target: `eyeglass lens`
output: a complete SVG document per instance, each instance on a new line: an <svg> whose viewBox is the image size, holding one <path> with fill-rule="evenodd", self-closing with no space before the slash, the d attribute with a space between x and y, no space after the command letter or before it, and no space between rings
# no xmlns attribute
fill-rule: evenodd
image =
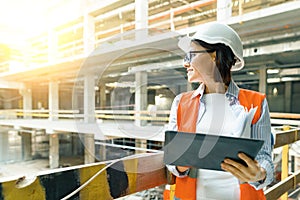
<svg viewBox="0 0 300 200"><path fill-rule="evenodd" d="M194 57L195 57L197 53L207 53L205 52L210 53L215 51L211 49L207 49L209 50L195 51L191 51L186 54L184 58L184 62L186 63L190 63Z"/></svg>

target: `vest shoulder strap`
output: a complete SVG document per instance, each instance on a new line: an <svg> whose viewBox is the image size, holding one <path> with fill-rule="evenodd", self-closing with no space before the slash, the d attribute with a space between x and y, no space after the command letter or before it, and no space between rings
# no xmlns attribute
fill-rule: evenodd
<svg viewBox="0 0 300 200"><path fill-rule="evenodd" d="M261 113L261 108L263 100L266 98L266 95L255 91L244 89L240 89L239 92L238 98L240 102L240 104L247 108L249 111L249 109L257 107L257 108L256 112L252 121L252 124L254 124L259 120Z"/></svg>
<svg viewBox="0 0 300 200"><path fill-rule="evenodd" d="M196 131L196 124L198 116L200 95L197 96L193 98L192 97L194 91L189 91L191 92L186 92L182 94L178 107L177 114L177 121L178 131L195 133Z"/></svg>

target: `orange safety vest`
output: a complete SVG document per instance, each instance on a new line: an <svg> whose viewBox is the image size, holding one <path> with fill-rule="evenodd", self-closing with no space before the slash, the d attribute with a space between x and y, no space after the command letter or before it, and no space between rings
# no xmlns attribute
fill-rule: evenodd
<svg viewBox="0 0 300 200"><path fill-rule="evenodd" d="M180 101L178 106L177 117L177 121L178 131L187 132L196 132L196 124L198 116L199 108L199 103L200 95L192 99L193 91L189 92L183 93ZM252 125L256 123L260 117L262 103L265 98L265 95L257 92L243 89L240 89L238 98L241 105L248 108L248 111L252 107L256 107L257 105L257 110L252 121ZM175 196L181 200L196 200L196 177L187 176L182 178L176 178L175 187ZM247 183L243 183L245 184L240 184L240 200L253 200L251 199L260 200L264 200L266 199L264 195L263 190L257 190L251 186ZM196 169L191 168L191 171Z"/></svg>

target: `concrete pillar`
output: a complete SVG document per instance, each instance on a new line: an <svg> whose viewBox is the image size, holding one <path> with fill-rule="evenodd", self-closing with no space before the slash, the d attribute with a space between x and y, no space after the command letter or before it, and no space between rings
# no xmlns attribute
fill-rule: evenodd
<svg viewBox="0 0 300 200"><path fill-rule="evenodd" d="M94 163L95 161L95 147L94 134L84 134L84 145L85 149L84 156L84 163L86 164L90 163Z"/></svg>
<svg viewBox="0 0 300 200"><path fill-rule="evenodd" d="M232 0L217 0L217 21L223 21L229 19L232 15Z"/></svg>
<svg viewBox="0 0 300 200"><path fill-rule="evenodd" d="M51 29L49 30L48 31L48 62L54 62L56 60L57 56L58 43L57 32L56 34L55 30Z"/></svg>
<svg viewBox="0 0 300 200"><path fill-rule="evenodd" d="M136 139L136 144L135 142L136 145L135 146L139 148L147 149L147 140L143 139ZM136 150L135 153L137 154L142 153L146 153L146 151L142 150Z"/></svg>
<svg viewBox="0 0 300 200"><path fill-rule="evenodd" d="M12 102L14 101L8 100L4 100L3 103L3 109L12 109L13 107ZM12 91L6 91L5 93L5 97L3 98L7 99L10 99L14 97L15 96Z"/></svg>
<svg viewBox="0 0 300 200"><path fill-rule="evenodd" d="M73 156L77 156L80 155L80 151L81 145L82 144L79 137L78 133L72 133L72 152Z"/></svg>
<svg viewBox="0 0 300 200"><path fill-rule="evenodd" d="M106 147L105 145L100 145L99 153L101 161L105 161L106 159L106 150L107 152Z"/></svg>
<svg viewBox="0 0 300 200"><path fill-rule="evenodd" d="M87 56L94 50L95 46L95 24L94 17L87 13L85 14L84 15L83 34L84 40L83 38L84 44L84 54Z"/></svg>
<svg viewBox="0 0 300 200"><path fill-rule="evenodd" d="M141 120L140 117L142 116L139 112L147 109L147 72L143 71L140 71L135 74L136 85L135 88L135 111L137 111L137 113L135 115L136 119L135 120L135 125L138 126L142 126L146 125L147 121L145 120Z"/></svg>
<svg viewBox="0 0 300 200"><path fill-rule="evenodd" d="M59 166L59 139L58 134L52 133L54 134L49 134L49 165L51 169L60 167Z"/></svg>
<svg viewBox="0 0 300 200"><path fill-rule="evenodd" d="M99 89L100 95L100 106L102 110L106 105L106 94L105 89L106 91L106 86L103 84L101 84Z"/></svg>
<svg viewBox="0 0 300 200"><path fill-rule="evenodd" d="M261 66L259 70L259 92L266 94L267 80L267 71L266 66Z"/></svg>
<svg viewBox="0 0 300 200"><path fill-rule="evenodd" d="M32 117L30 112L27 112L25 111L32 110L32 92L31 88L27 87L21 90L20 91L20 92L23 97L23 102L24 118L27 119L33 118Z"/></svg>
<svg viewBox="0 0 300 200"><path fill-rule="evenodd" d="M285 82L285 99L284 97L285 103L285 108L284 112L291 112L291 109L292 105L291 107L292 101L291 103L292 99L292 82Z"/></svg>
<svg viewBox="0 0 300 200"><path fill-rule="evenodd" d="M52 121L57 120L58 118L59 102L59 85L57 81L53 81L49 82L49 115L49 120Z"/></svg>
<svg viewBox="0 0 300 200"><path fill-rule="evenodd" d="M1 130L0 133L0 162L3 162L8 161L9 157L8 153L9 143L9 136L7 131L5 130Z"/></svg>
<svg viewBox="0 0 300 200"><path fill-rule="evenodd" d="M171 31L175 31L174 15L174 13L173 8L170 8L170 29Z"/></svg>
<svg viewBox="0 0 300 200"><path fill-rule="evenodd" d="M95 84L95 80L93 75L86 75L84 78L84 122L87 123L91 123L95 122L95 90L94 88Z"/></svg>
<svg viewBox="0 0 300 200"><path fill-rule="evenodd" d="M32 160L32 134L27 132L24 132L20 131L21 135L22 151L22 160L28 161L26 160Z"/></svg>
<svg viewBox="0 0 300 200"><path fill-rule="evenodd" d="M135 29L144 29L137 32L136 33L136 40L143 40L147 37L148 33L147 31L148 25L148 0L135 0Z"/></svg>

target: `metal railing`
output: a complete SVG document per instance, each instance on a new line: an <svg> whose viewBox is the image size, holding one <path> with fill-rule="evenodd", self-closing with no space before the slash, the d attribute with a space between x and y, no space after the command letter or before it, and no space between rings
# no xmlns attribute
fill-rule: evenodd
<svg viewBox="0 0 300 200"><path fill-rule="evenodd" d="M292 128L288 126L283 126L281 131L277 133L276 132L275 143L274 148L282 148L281 155L282 159L281 160L281 181L265 191L266 197L268 200L272 200L277 199L281 196L281 200L287 200L288 198L288 194L287 192L292 189L295 189L298 184L299 182L300 184L300 170L293 173L293 174L289 175L289 169L288 165L289 163L288 159L289 155L289 145L294 143L300 140L300 128Z"/></svg>
<svg viewBox="0 0 300 200"><path fill-rule="evenodd" d="M109 119L130 120L134 120L136 119L154 121L158 121L167 123L169 119L168 119L170 111L168 110L156 110L158 111L144 110L139 111L131 110L95 110L95 118L100 119ZM0 119L5 119L20 118L26 116L30 116L36 118L41 118L56 117L59 119L67 118L68 119L76 119L85 117L79 110L57 110L51 111L47 109L40 110L40 109L33 110L13 109L9 109L5 110L0 110ZM271 119L271 123L275 125L283 125L300 126L300 114L296 113L283 113L271 112L270 115ZM136 116L137 113L140 116Z"/></svg>

